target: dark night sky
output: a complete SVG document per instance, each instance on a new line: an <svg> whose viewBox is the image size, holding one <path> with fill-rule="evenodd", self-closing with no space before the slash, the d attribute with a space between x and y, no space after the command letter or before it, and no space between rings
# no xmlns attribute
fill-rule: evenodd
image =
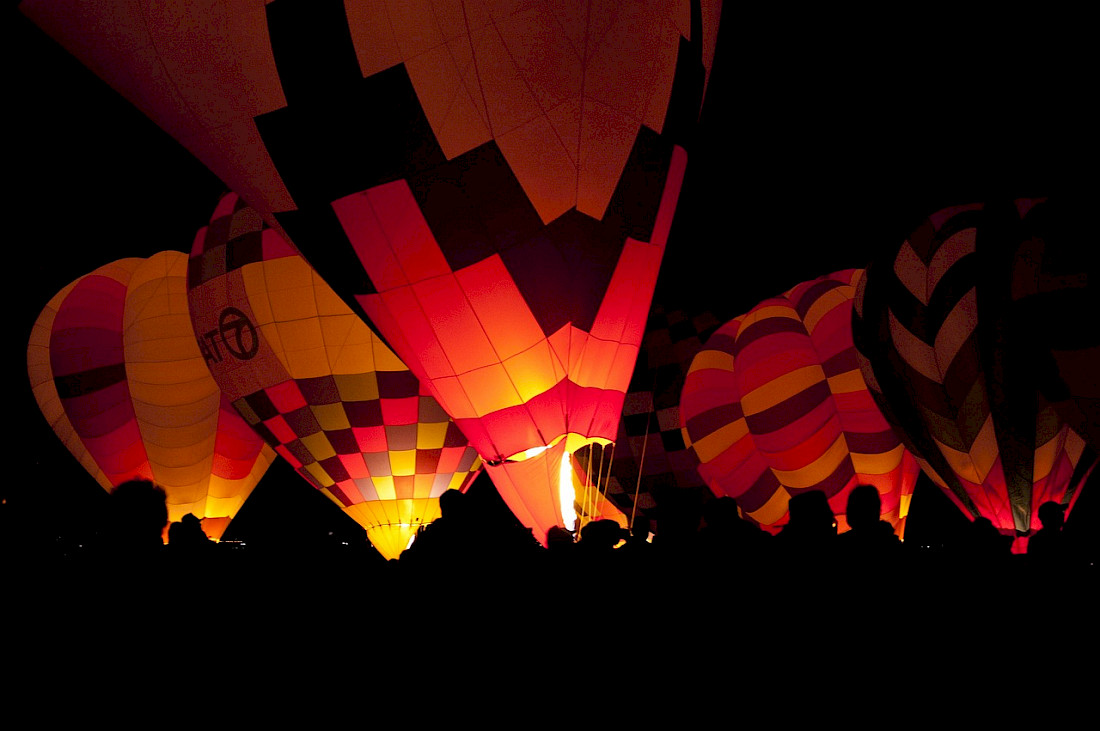
<svg viewBox="0 0 1100 731"><path fill-rule="evenodd" d="M666 303L696 299L731 317L801 281L847 267L862 267L875 249L896 244L918 219L944 205L985 199L993 195L1048 195L1095 175L1095 115L1085 104L1095 93L1094 65L1086 64L1082 21L1048 10L1004 18L992 11L963 12L914 3L890 18L824 7L810 13L786 5L766 10L727 9L698 142L693 154L656 296ZM164 249L187 250L221 194L223 185L173 141L8 5L3 25L9 129L4 161L9 192L5 219L16 224L7 240L10 310L18 313L11 339L12 388L16 394L16 474L5 490L38 512L80 505L96 487L48 429L26 385L25 348L31 326L47 299L75 278L121 256L147 256ZM69 487L52 489L50 498L30 497L18 488L40 481L44 466Z"/></svg>

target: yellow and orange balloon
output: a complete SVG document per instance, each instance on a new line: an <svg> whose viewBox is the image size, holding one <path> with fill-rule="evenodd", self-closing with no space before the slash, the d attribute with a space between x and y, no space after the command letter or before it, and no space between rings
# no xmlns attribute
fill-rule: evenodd
<svg viewBox="0 0 1100 731"><path fill-rule="evenodd" d="M481 460L456 425L392 351L347 306L279 233L263 224L261 217L233 193L222 198L208 225L198 232L191 254L188 294L195 335L212 375L247 422L308 481L363 526L372 544L386 558L397 558L421 526L440 516L439 497L446 489L466 489L481 470Z"/></svg>
<svg viewBox="0 0 1100 731"><path fill-rule="evenodd" d="M34 325L27 353L28 372L35 397L44 416L72 454L106 490L135 477L152 480L166 490L169 521L177 521L189 512L201 518L206 534L218 540L276 456L229 404L208 371L194 337L187 306L187 255L166 250L147 259L125 258L102 267L68 285L49 302Z"/></svg>

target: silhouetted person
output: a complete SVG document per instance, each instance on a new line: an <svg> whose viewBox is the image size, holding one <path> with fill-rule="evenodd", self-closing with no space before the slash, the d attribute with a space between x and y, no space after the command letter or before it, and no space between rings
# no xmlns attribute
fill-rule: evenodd
<svg viewBox="0 0 1100 731"><path fill-rule="evenodd" d="M788 504L789 516L788 522L776 537L784 552L790 557L804 556L808 552L831 551L837 534L837 525L835 516L824 492L820 490L810 490L792 496Z"/></svg>
<svg viewBox="0 0 1100 731"><path fill-rule="evenodd" d="M1029 558L1046 566L1066 566L1071 559L1071 551L1064 529L1065 522L1064 513L1065 507L1058 502L1046 501L1038 507L1038 516L1042 526L1028 541L1027 554Z"/></svg>
<svg viewBox="0 0 1100 731"><path fill-rule="evenodd" d="M636 514L630 528L623 536L625 542L618 550L623 553L624 557L632 558L636 556L640 559L651 554L653 546L650 542L650 536L652 521L644 514Z"/></svg>
<svg viewBox="0 0 1100 731"><path fill-rule="evenodd" d="M467 504L468 496L457 490L450 489L443 492L439 498L440 516L430 523L421 527L411 546L403 551L400 558L407 565L415 565L432 569L465 567L474 569L482 559L482 548L477 533L471 525Z"/></svg>
<svg viewBox="0 0 1100 731"><path fill-rule="evenodd" d="M212 544L202 527L201 519L189 512L178 521L171 524L168 532L169 546L179 548L201 550Z"/></svg>
<svg viewBox="0 0 1100 731"><path fill-rule="evenodd" d="M895 558L901 542L894 532L893 526L887 521L881 519L881 495L874 485L861 484L854 487L849 494L846 506L846 516L850 529L838 536L837 546L847 558L862 557L866 558L887 559Z"/></svg>
<svg viewBox="0 0 1100 731"><path fill-rule="evenodd" d="M702 522L702 511L699 496L687 490L671 489L663 492L659 508L658 529L652 543L661 561L682 564L693 563L697 560L700 550L700 533Z"/></svg>
<svg viewBox="0 0 1100 731"><path fill-rule="evenodd" d="M162 488L147 480L132 480L120 484L111 491L105 528L104 547L109 553L125 556L147 556L161 553L164 545L163 533L168 521L166 494Z"/></svg>
<svg viewBox="0 0 1100 731"><path fill-rule="evenodd" d="M754 566L764 559L764 554L772 537L753 523L742 518L737 501L731 496L722 496L707 502L703 507L703 526L700 532L700 543L706 560L717 561L726 564L736 563L739 567ZM735 569L733 565L727 565L727 569Z"/></svg>

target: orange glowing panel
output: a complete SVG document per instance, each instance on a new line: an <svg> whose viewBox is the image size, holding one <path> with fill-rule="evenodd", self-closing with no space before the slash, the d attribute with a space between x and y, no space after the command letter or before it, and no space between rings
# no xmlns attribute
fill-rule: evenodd
<svg viewBox="0 0 1100 731"><path fill-rule="evenodd" d="M717 330L693 360L684 382L681 406L684 440L699 458L699 473L715 494L735 497L745 516L774 532L786 523L789 497L811 489L825 492L843 531L848 493L857 484L874 484L882 495L883 515L901 533L919 468L885 420L860 375L851 328L852 301L863 270L847 270L798 285L782 295L763 302Z"/></svg>
<svg viewBox="0 0 1100 731"><path fill-rule="evenodd" d="M200 518L209 537L219 538L276 456L236 413L209 373L191 330L186 293L187 258L183 253L167 251L146 259L125 259L106 265L68 285L49 302L35 324L28 348L28 370L35 397L45 417L74 456L106 490L134 478L150 479L166 490L169 520L178 521L189 512Z"/></svg>

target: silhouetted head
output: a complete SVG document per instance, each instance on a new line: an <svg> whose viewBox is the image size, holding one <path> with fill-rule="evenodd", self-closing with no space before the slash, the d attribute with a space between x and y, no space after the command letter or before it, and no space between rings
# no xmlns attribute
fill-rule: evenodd
<svg viewBox="0 0 1100 731"><path fill-rule="evenodd" d="M622 537L622 529L616 521L608 519L599 519L588 523L581 529L581 544L589 549L608 550L614 548Z"/></svg>
<svg viewBox="0 0 1100 731"><path fill-rule="evenodd" d="M547 550L553 550L574 545L574 539L572 534L563 527L555 525L550 528L547 533Z"/></svg>
<svg viewBox="0 0 1100 731"><path fill-rule="evenodd" d="M462 513L466 503L466 496L461 491L454 489L447 489L440 496L439 501L441 516L450 518L455 517L459 517Z"/></svg>
<svg viewBox="0 0 1100 731"><path fill-rule="evenodd" d="M1048 501L1041 504L1038 509L1038 516L1043 528L1060 529L1064 525L1065 515L1065 507L1060 503L1053 501Z"/></svg>
<svg viewBox="0 0 1100 731"><path fill-rule="evenodd" d="M861 484L854 487L849 494L846 507L846 516L849 526L854 529L874 526L879 522L881 511L881 497L876 487L872 485Z"/></svg>
<svg viewBox="0 0 1100 731"><path fill-rule="evenodd" d="M651 529L651 521L645 514L635 514L630 531L631 535L635 538L643 541L647 540Z"/></svg>
<svg viewBox="0 0 1100 731"><path fill-rule="evenodd" d="M149 480L132 480L120 484L111 492L110 503L110 528L116 543L134 546L155 545L163 545L162 533L168 522L168 517L165 491Z"/></svg>
<svg viewBox="0 0 1100 731"><path fill-rule="evenodd" d="M835 516L824 492L820 490L811 490L792 496L789 502L789 524L801 530L825 533L831 532L835 534L836 530L836 523Z"/></svg>

